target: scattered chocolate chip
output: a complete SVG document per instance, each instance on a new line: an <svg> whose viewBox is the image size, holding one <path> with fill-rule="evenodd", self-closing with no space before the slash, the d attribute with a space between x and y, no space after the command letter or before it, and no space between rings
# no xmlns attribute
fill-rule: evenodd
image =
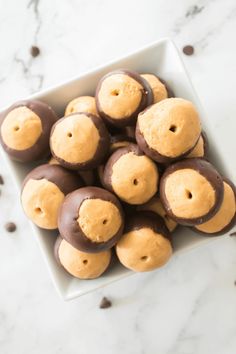
<svg viewBox="0 0 236 354"><path fill-rule="evenodd" d="M105 309L111 307L112 305L111 301L105 297L104 296L100 303L99 307L102 309Z"/></svg>
<svg viewBox="0 0 236 354"><path fill-rule="evenodd" d="M3 185L4 183L3 177L0 175L0 185Z"/></svg>
<svg viewBox="0 0 236 354"><path fill-rule="evenodd" d="M230 236L233 236L231 237L236 236L236 232L232 232L234 233L230 233Z"/></svg>
<svg viewBox="0 0 236 354"><path fill-rule="evenodd" d="M5 227L6 231L10 232L14 232L16 230L16 226L15 223L11 222L9 222L5 224Z"/></svg>
<svg viewBox="0 0 236 354"><path fill-rule="evenodd" d="M30 50L30 52L32 56L33 57L37 57L40 53L40 49L36 46L32 46Z"/></svg>
<svg viewBox="0 0 236 354"><path fill-rule="evenodd" d="M194 54L194 47L190 45L187 45L183 47L183 52L184 54L189 56Z"/></svg>

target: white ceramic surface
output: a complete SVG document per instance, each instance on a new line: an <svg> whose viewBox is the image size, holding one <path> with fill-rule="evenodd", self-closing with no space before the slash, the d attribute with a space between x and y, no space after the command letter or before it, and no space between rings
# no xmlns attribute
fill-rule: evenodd
<svg viewBox="0 0 236 354"><path fill-rule="evenodd" d="M38 94L28 97L41 100L52 106L59 116L62 116L67 103L74 98L83 95L93 95L98 81L103 75L112 70L120 68L132 69L142 73L148 72L156 74L165 80L173 90L177 97L182 97L191 101L195 104L198 110L202 121L203 127L209 138L211 157L212 162L218 167L221 172L230 178L233 178L233 172L236 171L236 160L234 166L231 159L222 158L223 154L215 143L208 120L203 111L191 83L182 61L174 44L170 39L162 39L123 58L110 63L54 88L49 89ZM57 290L63 298L67 300L84 294L134 273L117 264L112 267L99 278L94 280L80 280L72 277L65 272L56 262L53 253L53 248L56 236L56 232L44 230L32 225L34 231L48 267L54 284ZM189 229L180 227L173 236L174 248L174 255L186 251L204 243L218 239L217 237L205 237L197 235ZM10 160L7 155L3 153L19 188L30 167Z"/></svg>

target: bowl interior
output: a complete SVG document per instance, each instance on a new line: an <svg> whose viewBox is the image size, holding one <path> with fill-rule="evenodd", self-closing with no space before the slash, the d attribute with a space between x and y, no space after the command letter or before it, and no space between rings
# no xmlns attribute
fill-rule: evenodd
<svg viewBox="0 0 236 354"><path fill-rule="evenodd" d="M229 147L221 145L219 151L218 146L214 140L214 132L211 126L211 122L206 117L204 113L187 74L177 50L172 41L164 39L133 54L90 72L57 87L29 97L41 100L49 104L57 112L59 116L63 116L64 109L68 102L74 98L81 95L94 95L97 82L103 75L112 70L120 68L126 68L137 71L141 73L154 73L166 80L174 92L176 96L188 99L194 103L198 109L201 117L204 129L208 135L210 146L210 156L211 160L223 174L234 180L236 169L232 162L230 155ZM131 274L134 274L116 262L103 276L95 280L79 280L71 277L61 268L57 264L53 255L53 247L57 233L42 230L33 225L31 225L36 236L51 274L55 287L64 299L70 299L81 295ZM197 235L189 229L180 227L174 235L174 249L175 253L183 252L211 240L216 239L216 237L205 237ZM16 162L11 161L6 154L2 151L4 158L7 163L19 188L24 177L33 166L31 165L26 166Z"/></svg>

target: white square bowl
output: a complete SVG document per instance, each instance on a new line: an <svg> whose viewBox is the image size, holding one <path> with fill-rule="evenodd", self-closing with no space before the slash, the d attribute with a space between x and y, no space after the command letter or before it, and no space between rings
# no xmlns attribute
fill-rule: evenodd
<svg viewBox="0 0 236 354"><path fill-rule="evenodd" d="M224 174L234 180L233 171L236 171L236 161L224 150L223 143L220 153L217 149L209 127L209 122L205 116L179 54L173 42L169 39L162 39L123 58L115 61L79 76L74 79L55 87L29 97L27 99L36 99L41 100L47 103L56 111L59 116L62 116L67 103L74 98L81 95L94 95L96 85L98 81L103 75L112 70L120 68L125 68L137 71L141 73L154 73L166 80L174 92L176 96L182 97L191 101L195 104L200 114L204 128L207 133L210 142L211 160L220 170ZM56 232L48 231L40 229L32 224L33 230L46 262L54 284L59 294L66 300L77 297L125 277L134 273L126 269L118 263L114 266L98 279L92 280L82 280L76 279L68 275L56 262L53 255L53 249L56 236ZM174 254L187 251L202 244L216 239L216 237L205 237L197 235L189 229L179 228L174 237ZM8 156L2 151L4 157L12 173L12 175L19 189L25 176L32 167L21 164L10 160Z"/></svg>

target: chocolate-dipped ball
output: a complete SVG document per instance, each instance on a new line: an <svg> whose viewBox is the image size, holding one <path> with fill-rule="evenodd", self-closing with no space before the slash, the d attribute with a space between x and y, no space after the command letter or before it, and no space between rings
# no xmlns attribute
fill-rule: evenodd
<svg viewBox="0 0 236 354"><path fill-rule="evenodd" d="M181 98L169 98L156 103L139 114L136 129L136 140L141 149L150 157L154 160L161 163L168 163L189 154L196 145L201 133L201 125L199 116L194 106L191 102Z"/></svg>
<svg viewBox="0 0 236 354"><path fill-rule="evenodd" d="M86 186L90 186L94 184L95 182L95 175L93 170L86 170L82 171L77 171L78 175L79 175ZM53 157L52 156L48 162L49 164L53 164L60 165L58 161Z"/></svg>
<svg viewBox="0 0 236 354"><path fill-rule="evenodd" d="M96 107L95 98L91 96L82 96L78 97L69 102L66 108L65 112L65 116L69 115L76 112L81 112L90 113L94 115L98 115L98 113Z"/></svg>
<svg viewBox="0 0 236 354"><path fill-rule="evenodd" d="M224 179L223 183L224 185L224 194L223 201L217 213L210 219L204 223L201 224L194 227L194 231L195 230L203 234L207 234L207 236L213 235L214 236L223 234L227 232L232 229L236 222L236 189L233 183L227 179Z"/></svg>
<svg viewBox="0 0 236 354"><path fill-rule="evenodd" d="M142 74L141 77L143 77L149 84L152 90L153 94L153 103L156 103L161 101L162 100L173 96L173 92L170 90L169 89L164 81L153 74Z"/></svg>
<svg viewBox="0 0 236 354"><path fill-rule="evenodd" d="M26 101L21 101L14 104L1 114L0 119L1 128L0 131L0 140L4 149L12 159L22 162L31 162L46 157L49 153L49 139L51 128L58 118L50 106L42 102L34 100L28 100Z"/></svg>
<svg viewBox="0 0 236 354"><path fill-rule="evenodd" d="M61 266L70 274L75 277L81 279L94 279L100 277L105 271L108 267L110 263L111 257L111 249L95 254L82 252L74 247L60 236L56 240L54 251L56 259Z"/></svg>
<svg viewBox="0 0 236 354"><path fill-rule="evenodd" d="M142 204L148 201L157 192L159 176L158 170L156 164L139 149L137 145L130 143L127 147L116 150L110 157L105 166L103 177L103 181L105 184L107 189L114 192L120 199L129 204Z"/></svg>
<svg viewBox="0 0 236 354"><path fill-rule="evenodd" d="M23 183L21 195L21 200L23 209L28 218L38 226L45 229L57 229L57 223L58 211L66 195L74 190L83 186L83 183L78 175L72 173L57 165L44 164L32 170L26 177Z"/></svg>
<svg viewBox="0 0 236 354"><path fill-rule="evenodd" d="M208 141L207 136L205 132L202 132L197 143L194 148L186 157L187 158L200 157L204 157L207 155L208 151Z"/></svg>
<svg viewBox="0 0 236 354"><path fill-rule="evenodd" d="M166 226L170 232L173 232L176 228L178 224L168 216L165 210L159 197L155 196L148 202L142 205L138 206L138 210L143 211L141 210L147 211L151 211L159 215L164 221Z"/></svg>
<svg viewBox="0 0 236 354"><path fill-rule="evenodd" d="M109 151L110 139L108 132L101 118L89 113L74 113L59 120L52 128L50 139L50 146L52 154L56 160L58 160L61 165L69 169L76 170L88 170L97 167L103 160Z"/></svg>
<svg viewBox="0 0 236 354"><path fill-rule="evenodd" d="M59 212L58 222L58 226L61 236L76 248L84 252L95 253L108 249L114 246L122 234L124 223L123 211L120 203L116 197L111 193L103 189L95 187L85 187L75 191L66 197Z"/></svg>
<svg viewBox="0 0 236 354"><path fill-rule="evenodd" d="M127 70L116 70L105 75L100 81L96 90L96 104L99 115L108 122L108 123L118 127L122 127L135 124L137 118L137 114L143 110L144 108L153 103L153 97L151 88L147 81L141 77L138 73Z"/></svg>
<svg viewBox="0 0 236 354"><path fill-rule="evenodd" d="M210 163L203 159L199 158L193 158L191 159L186 159L175 163L168 167L162 177L160 183L160 196L164 207L168 215L179 223L186 225L195 225L200 224L208 220L214 216L220 208L223 198L223 182L221 177L214 167Z"/></svg>
<svg viewBox="0 0 236 354"><path fill-rule="evenodd" d="M164 222L161 217L151 212L146 212L137 212L136 214L129 218L126 224L124 233L122 237L118 242L116 246L116 253L121 263L126 267L134 271L141 272L150 271L162 266L169 260L172 254L172 246L170 240L170 235L168 230L166 227Z"/></svg>
<svg viewBox="0 0 236 354"><path fill-rule="evenodd" d="M110 153L111 154L120 148L126 147L131 143L136 141L132 138L122 134L117 135L111 136ZM103 176L105 165L103 164L97 167L97 173L99 181L104 188L106 188L103 180Z"/></svg>

